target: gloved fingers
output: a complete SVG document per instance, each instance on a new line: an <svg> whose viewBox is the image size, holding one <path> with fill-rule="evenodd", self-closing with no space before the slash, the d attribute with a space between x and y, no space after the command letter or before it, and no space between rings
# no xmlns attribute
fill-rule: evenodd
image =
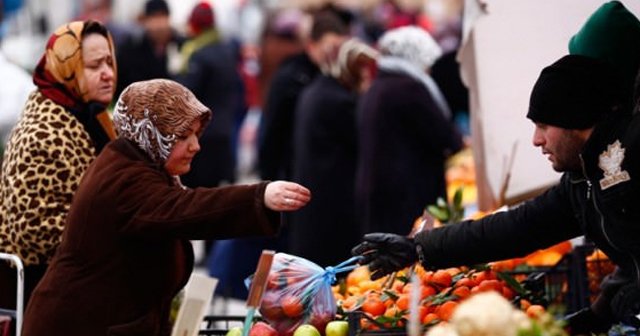
<svg viewBox="0 0 640 336"><path fill-rule="evenodd" d="M379 258L374 260L368 265L371 275L371 280L376 280L383 277L388 274L393 272L386 263L387 262L383 259Z"/></svg>
<svg viewBox="0 0 640 336"><path fill-rule="evenodd" d="M397 235L389 233L385 233L377 232L375 233L370 233L366 234L363 236L363 240L368 242L380 244L388 244L393 242L393 240Z"/></svg>
<svg viewBox="0 0 640 336"><path fill-rule="evenodd" d="M363 255L363 256L371 251L373 251L377 249L378 248L377 244L373 244L367 241L364 241L358 245L353 248L351 252L353 256ZM359 263L363 264L363 261Z"/></svg>
<svg viewBox="0 0 640 336"><path fill-rule="evenodd" d="M358 261L358 264L363 265L369 264L370 263L377 258L378 258L379 255L377 250L369 250L361 254L362 258L362 259Z"/></svg>
<svg viewBox="0 0 640 336"><path fill-rule="evenodd" d="M387 260L386 264L388 265L388 268L392 268L395 271L402 269L413 263L413 260L410 259L403 255L404 256L399 256L395 255L397 256L387 256Z"/></svg>
<svg viewBox="0 0 640 336"><path fill-rule="evenodd" d="M379 279L387 275L387 274L382 271L383 270L378 269L373 271L370 270L370 277L372 281L378 280Z"/></svg>

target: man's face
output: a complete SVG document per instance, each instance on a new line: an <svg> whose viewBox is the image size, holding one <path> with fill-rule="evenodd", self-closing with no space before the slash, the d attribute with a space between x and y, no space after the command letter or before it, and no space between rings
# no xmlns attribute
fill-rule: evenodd
<svg viewBox="0 0 640 336"><path fill-rule="evenodd" d="M541 147L543 155L547 155L549 161L551 161L553 169L558 172L573 171L580 171L582 168L579 155L583 148L593 129L577 130L566 129L541 123L536 123L533 138L533 145L537 147Z"/></svg>
<svg viewBox="0 0 640 336"><path fill-rule="evenodd" d="M159 45L163 45L167 43L171 40L172 34L169 16L163 13L157 13L144 17L143 25L149 36L155 44Z"/></svg>
<svg viewBox="0 0 640 336"><path fill-rule="evenodd" d="M348 36L341 35L334 33L325 33L319 40L314 42L310 42L307 47L307 52L312 61L321 68L327 64L337 51L339 47L344 41L348 39Z"/></svg>

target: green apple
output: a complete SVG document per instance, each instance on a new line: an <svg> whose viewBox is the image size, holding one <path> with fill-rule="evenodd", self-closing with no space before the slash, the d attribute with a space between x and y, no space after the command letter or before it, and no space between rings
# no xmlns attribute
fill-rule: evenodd
<svg viewBox="0 0 640 336"><path fill-rule="evenodd" d="M321 336L321 335L317 328L312 325L308 324L303 324L296 328L293 335L294 336Z"/></svg>
<svg viewBox="0 0 640 336"><path fill-rule="evenodd" d="M242 336L242 332L243 328L238 326L237 326L229 329L225 336Z"/></svg>
<svg viewBox="0 0 640 336"><path fill-rule="evenodd" d="M349 325L347 321L341 321L335 320L337 321L332 321L327 324L325 331L325 335L328 336L347 336L348 334L349 329Z"/></svg>

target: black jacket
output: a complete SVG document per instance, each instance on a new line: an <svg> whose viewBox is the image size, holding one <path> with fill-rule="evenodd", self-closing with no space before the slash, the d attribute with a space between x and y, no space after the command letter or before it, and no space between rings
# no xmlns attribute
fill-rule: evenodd
<svg viewBox="0 0 640 336"><path fill-rule="evenodd" d="M114 96L116 100L122 91L131 83L144 80L148 80L156 78L170 78L168 66L168 59L166 49L162 54L155 53L155 47L147 34L143 31L135 31L125 38L122 44L118 45L116 49L117 57L118 74L116 92ZM179 47L184 39L175 32L170 44L175 44Z"/></svg>
<svg viewBox="0 0 640 336"><path fill-rule="evenodd" d="M235 121L239 115L243 114L244 107L243 96L243 83L237 70L238 62L234 46L227 42L215 42L206 45L195 51L188 60L188 68L176 80L191 90L198 99L212 111L212 120L207 126L200 139L201 150L194 158L191 171L181 177L183 183L190 187L215 187L224 181L231 183L235 182L235 171L236 163L233 144Z"/></svg>
<svg viewBox="0 0 640 336"><path fill-rule="evenodd" d="M290 179L293 159L292 154L293 150L292 145L294 118L294 113L300 93L315 77L320 72L317 67L305 53L300 53L284 60L274 75L263 109L263 118L260 128L260 140L258 156L261 178L265 180Z"/></svg>
<svg viewBox="0 0 640 336"><path fill-rule="evenodd" d="M601 297L595 303L597 309L611 315L609 301L617 295L617 289L626 283L635 284L636 288L640 286L640 180L638 162L640 158L640 115L630 116L614 116L606 118L595 128L581 155L583 166L583 172L568 172L563 175L559 184L541 195L510 211L495 214L476 221L468 221L419 234L416 238L421 259L429 267L443 267L505 259L522 255L583 234L605 252L619 268L615 278L608 283L604 283ZM613 176L606 178L605 170Z"/></svg>
<svg viewBox="0 0 640 336"><path fill-rule="evenodd" d="M438 197L446 197L445 170L445 161L449 155L456 152L462 148L462 137L451 121L445 117L424 85L409 76L380 70L368 91L362 96L358 109L358 164L356 176L356 200L357 214L361 222L363 233L372 232L390 232L400 234L408 234L416 217L420 215L427 204L434 204Z"/></svg>
<svg viewBox="0 0 640 336"><path fill-rule="evenodd" d="M360 237L356 226L354 194L357 140L355 114L357 97L333 78L320 74L303 92L297 106L295 117L293 144L295 160L292 179L313 191L313 200L304 208L292 213L290 229L290 246L292 254L306 258L324 267L336 265L348 256L352 246L356 245ZM330 241L331 248L326 247Z"/></svg>

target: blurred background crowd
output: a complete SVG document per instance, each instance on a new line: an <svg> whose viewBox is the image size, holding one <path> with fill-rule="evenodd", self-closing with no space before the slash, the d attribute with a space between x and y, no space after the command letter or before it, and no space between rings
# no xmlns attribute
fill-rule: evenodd
<svg viewBox="0 0 640 336"><path fill-rule="evenodd" d="M213 120L202 136L200 153L182 182L189 187L226 185L261 179L269 180L286 179L304 184L313 191L314 200L306 209L284 219L287 224L279 238L217 241L207 243L200 261L220 282L218 289L220 295L243 299L247 292L241 280L253 271L261 249L269 248L302 256L325 267L346 259L362 232L382 231L406 234L425 205L435 203L436 198L445 196L444 160L464 146L465 135L469 135L468 94L460 79L456 54L462 37L462 0L208 0L1 0L0 51L0 136L6 140L34 86L30 77L52 31L66 21L94 19L105 24L113 36L116 54L117 86L113 101L132 82L154 78L171 78L187 86L213 113ZM407 26L411 27L384 38L385 33Z"/></svg>

